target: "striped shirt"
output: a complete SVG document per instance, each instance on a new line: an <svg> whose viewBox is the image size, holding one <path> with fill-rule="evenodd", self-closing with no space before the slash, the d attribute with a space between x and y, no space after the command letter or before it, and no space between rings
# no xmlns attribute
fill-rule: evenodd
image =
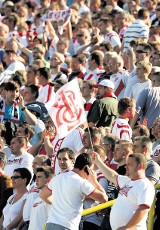
<svg viewBox="0 0 160 230"><path fill-rule="evenodd" d="M124 43L123 54L126 50L130 45L130 42L135 39L138 38L149 38L149 27L145 24L143 20L137 19L134 23L127 28L124 34Z"/></svg>

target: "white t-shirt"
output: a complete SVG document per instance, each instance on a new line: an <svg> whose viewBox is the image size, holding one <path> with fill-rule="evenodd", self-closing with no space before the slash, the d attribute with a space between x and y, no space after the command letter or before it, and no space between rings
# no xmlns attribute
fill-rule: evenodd
<svg viewBox="0 0 160 230"><path fill-rule="evenodd" d="M38 96L37 101L41 102L45 104L47 102L52 99L53 96L54 98L55 93L54 91L54 87L53 87L48 84L39 88L39 98Z"/></svg>
<svg viewBox="0 0 160 230"><path fill-rule="evenodd" d="M115 31L113 31L109 32L106 36L105 34L104 41L108 42L114 46L112 47L121 46L121 42L119 36Z"/></svg>
<svg viewBox="0 0 160 230"><path fill-rule="evenodd" d="M117 118L113 124L112 130L112 134L118 137L119 139L124 140L131 141L132 134L132 130L127 120L121 118Z"/></svg>
<svg viewBox="0 0 160 230"><path fill-rule="evenodd" d="M70 172L62 173L60 174L55 177L49 182L48 187L52 192L53 200L54 201L51 207L47 223L53 223L61 225L68 228L72 230L78 230L79 224L81 218L81 214L83 210L83 201L85 197L85 195L90 195L94 190L95 189L93 185L89 182L81 177L76 173L72 171L68 171Z"/></svg>
<svg viewBox="0 0 160 230"><path fill-rule="evenodd" d="M115 87L114 92L118 99L119 100L124 97L124 92L128 81L129 73L126 71L123 70L119 71L117 73L113 74L110 76L110 80L114 83Z"/></svg>
<svg viewBox="0 0 160 230"><path fill-rule="evenodd" d="M40 197L37 197L32 204L31 210L30 221L28 230L42 230L45 223L46 223L49 213L50 208L51 206L43 201Z"/></svg>
<svg viewBox="0 0 160 230"><path fill-rule="evenodd" d="M140 82L136 84L132 87L131 98L134 98L135 100L136 102L138 98L140 93L145 89L147 88L151 88L152 86L152 81L150 80L147 81L142 83Z"/></svg>
<svg viewBox="0 0 160 230"><path fill-rule="evenodd" d="M153 186L150 181L146 178L142 179L132 180L129 177L125 176L120 176L120 174L117 178L118 186L120 189L118 196L118 197L111 210L110 217L110 221L112 230L117 230L118 228L126 225L132 217L139 206L144 206L148 207L148 211L152 204L154 198L155 190ZM134 230L147 230L147 222L146 224L147 217L147 213L140 222L136 226L131 229Z"/></svg>
<svg viewBox="0 0 160 230"><path fill-rule="evenodd" d="M4 169L5 174L9 176L10 178L13 174L13 171L18 168L26 168L33 174L32 164L34 157L29 153L27 152L21 155L16 157L16 156L12 154L8 159L7 163Z"/></svg>
<svg viewBox="0 0 160 230"><path fill-rule="evenodd" d="M19 61L14 61L16 62L13 62L8 66L6 70L9 70L15 72L19 70L25 70L25 67L23 63Z"/></svg>
<svg viewBox="0 0 160 230"><path fill-rule="evenodd" d="M39 191L41 190L37 189L37 188L35 184L36 183L34 183L29 190L27 194L26 201L23 208L23 220L25 221L29 221L30 219L32 205L34 201L38 196L39 198Z"/></svg>
<svg viewBox="0 0 160 230"><path fill-rule="evenodd" d="M99 78L105 71L103 68L99 67L96 68L96 69L92 71L90 69L84 77L84 81L89 80L93 80L97 83Z"/></svg>
<svg viewBox="0 0 160 230"><path fill-rule="evenodd" d="M4 219L3 224L3 228L7 227L12 221L16 218L20 211L24 200L26 200L26 193L15 203L13 203L14 201L15 194L11 195L7 201L7 203L3 210ZM13 230L16 230L16 228L13 228Z"/></svg>
<svg viewBox="0 0 160 230"><path fill-rule="evenodd" d="M82 136L84 132L82 129L79 128L74 130L70 133L63 139L59 139L57 134L52 144L53 144L53 153L52 162L52 166L55 167L55 174L57 175L60 171L60 167L59 167L57 159L56 158L56 162L55 159L54 155L58 152L57 151L63 148L67 148L71 149L74 153L75 158L79 155L79 151L83 148L82 140Z"/></svg>

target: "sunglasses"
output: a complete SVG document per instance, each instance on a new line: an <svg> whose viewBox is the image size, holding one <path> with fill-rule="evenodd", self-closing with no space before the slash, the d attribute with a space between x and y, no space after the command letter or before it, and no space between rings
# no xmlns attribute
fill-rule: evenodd
<svg viewBox="0 0 160 230"><path fill-rule="evenodd" d="M136 53L148 53L146 51L140 50L136 50Z"/></svg>
<svg viewBox="0 0 160 230"><path fill-rule="evenodd" d="M79 37L83 37L85 35L79 34L76 35Z"/></svg>
<svg viewBox="0 0 160 230"><path fill-rule="evenodd" d="M21 176L11 176L11 179L16 179L23 178Z"/></svg>

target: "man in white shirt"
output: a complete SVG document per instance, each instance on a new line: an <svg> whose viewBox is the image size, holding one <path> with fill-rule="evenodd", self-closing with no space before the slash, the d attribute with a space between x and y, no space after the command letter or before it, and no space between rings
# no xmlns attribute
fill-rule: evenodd
<svg viewBox="0 0 160 230"><path fill-rule="evenodd" d="M8 159L7 163L4 169L5 174L11 177L13 175L13 171L18 168L27 168L32 174L33 172L32 166L33 156L29 153L27 153L27 141L25 137L17 137L19 136L15 137L11 140L10 150L11 149L12 154Z"/></svg>
<svg viewBox="0 0 160 230"><path fill-rule="evenodd" d="M128 122L129 122L129 119L133 119L133 118L135 114L135 103L134 99L130 99L130 98L125 97L121 99L120 100L118 104L118 110L119 116L115 121L113 124L112 129L112 134L118 137L119 139L124 140L131 141L132 135L132 130Z"/></svg>
<svg viewBox="0 0 160 230"><path fill-rule="evenodd" d="M88 154L84 153L78 156L75 163L73 170L65 173L62 173L53 178L45 188L41 191L40 196L46 203L51 204L51 207L49 217L48 217L46 230L58 230L56 229L65 230L65 229L72 230L78 230L80 220L82 211L83 201L86 195L90 196L93 199L100 202L107 202L107 196L104 190L93 175L93 171L89 168L91 165L91 160ZM53 203L49 198L52 194L53 198ZM87 181L86 178L90 179L91 182Z"/></svg>
<svg viewBox="0 0 160 230"><path fill-rule="evenodd" d="M99 155L93 151L92 156L95 163L107 179L112 182L119 187L119 192L118 197L116 201L111 210L110 218L110 222L112 230L140 229L146 230L147 228L146 224L148 213L153 201L155 192L154 187L145 175L145 171L147 166L147 162L145 158L142 154L130 154L127 159L126 170L128 176L121 176L115 171L111 169L102 162Z"/></svg>
<svg viewBox="0 0 160 230"><path fill-rule="evenodd" d="M0 79L1 77L0 83L2 84L4 82L8 82L8 81L13 73L14 73L19 70L25 70L25 67L23 63L18 60L18 57L14 50L5 50L4 55L4 62L6 63L7 67L5 71L1 73Z"/></svg>
<svg viewBox="0 0 160 230"><path fill-rule="evenodd" d="M32 205L30 217L29 228L27 229L32 230L34 229L39 230L43 229L43 227L47 220L50 208L50 205L45 203L39 196L33 201ZM37 168L36 179L36 188L40 190L44 188L47 183L51 180L53 176L53 172L50 167L40 167L42 168Z"/></svg>

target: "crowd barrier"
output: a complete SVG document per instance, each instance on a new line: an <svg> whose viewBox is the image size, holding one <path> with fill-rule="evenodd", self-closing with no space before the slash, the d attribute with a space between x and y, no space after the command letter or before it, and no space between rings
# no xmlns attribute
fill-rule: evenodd
<svg viewBox="0 0 160 230"><path fill-rule="evenodd" d="M148 228L146 229L150 230L153 230L153 227L155 215L155 211L156 195L158 189L159 191L160 187L160 184L156 184L158 185L155 185L155 192L156 190L154 200L149 213L148 218ZM92 213L95 212L102 210L106 208L108 208L112 206L116 200L112 200L107 202L106 203L100 204L96 206L90 208L83 211L82 216L84 216Z"/></svg>

